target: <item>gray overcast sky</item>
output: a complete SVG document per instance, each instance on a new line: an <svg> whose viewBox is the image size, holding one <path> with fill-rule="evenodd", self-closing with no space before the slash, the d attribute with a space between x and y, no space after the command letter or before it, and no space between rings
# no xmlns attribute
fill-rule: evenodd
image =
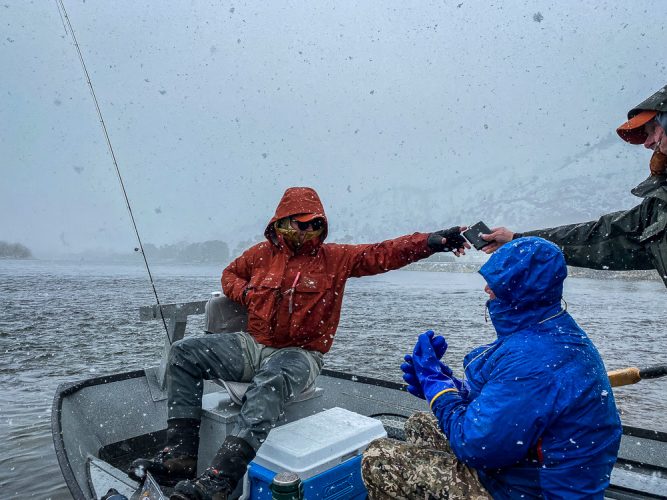
<svg viewBox="0 0 667 500"><path fill-rule="evenodd" d="M666 83L664 22L667 4L659 1L607 2L544 1L526 2L447 1L429 2L226 2L65 0L95 87L144 242L162 243L211 239L240 240L260 233L287 185L310 185L319 190L334 226L343 233L359 227L345 221L349 214L372 219L392 201L381 194L393 190L449 194L447 189L477 189L511 182L543 173L605 137L622 121L627 110ZM135 243L122 196L77 56L54 1L0 0L0 62L3 72L0 100L0 240L25 243L40 255L100 248L128 251ZM415 230L425 230L418 203L404 209ZM442 225L459 223L447 215L453 212L443 203ZM387 237L400 228L386 227Z"/></svg>

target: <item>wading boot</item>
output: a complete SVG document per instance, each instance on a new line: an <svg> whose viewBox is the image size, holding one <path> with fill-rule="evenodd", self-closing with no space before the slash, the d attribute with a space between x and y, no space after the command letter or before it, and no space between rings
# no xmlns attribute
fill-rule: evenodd
<svg viewBox="0 0 667 500"><path fill-rule="evenodd" d="M169 500L227 500L229 495L234 491L238 483L243 477L249 463L255 456L255 450L243 439L233 436L227 436L221 447L214 458L211 466L201 475L193 480L182 481L177 484L174 491Z"/></svg>
<svg viewBox="0 0 667 500"><path fill-rule="evenodd" d="M129 477L141 483L145 480L147 471L162 486L173 486L180 481L196 477L200 421L196 419L172 419L168 421L166 447L151 458L140 458L133 461L130 466L128 472Z"/></svg>

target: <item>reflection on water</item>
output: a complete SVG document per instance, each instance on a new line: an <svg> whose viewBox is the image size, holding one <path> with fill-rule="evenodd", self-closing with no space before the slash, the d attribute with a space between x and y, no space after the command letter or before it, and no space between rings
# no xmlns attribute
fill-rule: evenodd
<svg viewBox="0 0 667 500"><path fill-rule="evenodd" d="M30 261L0 261L0 389L4 397L0 412L0 482L3 498L70 498L54 455L50 432L51 401L58 383L157 364L165 335L159 322L140 323L137 307L154 303L142 266ZM456 368L466 351L495 337L491 324L484 321L483 279L477 274L417 272L407 271L349 281L337 339L326 360L326 367L397 381L401 380L398 364L422 331L431 328L445 335L450 345L446 361ZM664 349L665 290L660 282L606 281L571 278L566 283L567 308L596 343L609 369L633 365L642 366L667 362ZM154 274L162 302L200 300L219 287L220 268L213 266L178 266L155 266ZM615 391L625 424L667 431L667 424L659 416L667 414L664 379L644 382ZM203 317L193 317L187 327L190 334L202 331Z"/></svg>

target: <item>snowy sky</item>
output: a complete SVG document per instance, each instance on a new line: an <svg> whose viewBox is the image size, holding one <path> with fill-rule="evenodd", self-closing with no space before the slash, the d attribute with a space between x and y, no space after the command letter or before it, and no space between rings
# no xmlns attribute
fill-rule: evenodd
<svg viewBox="0 0 667 500"><path fill-rule="evenodd" d="M345 229L347 222L336 214L358 213L360 218L372 218L382 207L381 193L388 189L431 189L444 193L464 175L471 176L470 188L499 176L511 165L515 175L534 175L604 138L624 119L626 111L666 83L664 22L667 6L657 1L610 2L546 1L506 2L469 1L283 2L125 1L65 0L104 115L143 240L157 244L212 239L238 240L261 233L285 187L306 184L318 189L335 227ZM0 66L3 70L0 94L0 240L25 243L39 255L102 248L126 251L136 245L122 195L77 55L54 0L0 0ZM419 209L414 209L415 230L419 225Z"/></svg>

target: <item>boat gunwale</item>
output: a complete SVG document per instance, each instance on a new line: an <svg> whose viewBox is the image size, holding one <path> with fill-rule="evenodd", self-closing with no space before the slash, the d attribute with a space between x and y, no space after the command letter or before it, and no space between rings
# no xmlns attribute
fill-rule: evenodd
<svg viewBox="0 0 667 500"><path fill-rule="evenodd" d="M65 446L62 431L62 405L65 398L85 388L109 383L147 376L144 370L135 370L128 372L124 372L85 379L73 382L65 382L58 385L52 405L51 416L51 423L52 435L56 457L66 484L72 495L75 500L88 500L71 467Z"/></svg>

